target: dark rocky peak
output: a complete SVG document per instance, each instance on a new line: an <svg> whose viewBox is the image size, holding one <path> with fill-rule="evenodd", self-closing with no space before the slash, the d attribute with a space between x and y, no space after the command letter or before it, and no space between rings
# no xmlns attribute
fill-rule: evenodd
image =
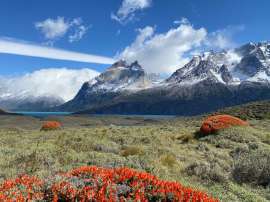
<svg viewBox="0 0 270 202"><path fill-rule="evenodd" d="M218 66L211 60L202 60L194 69L193 68L191 73L196 76L199 76L203 74L207 73L212 70L216 72L218 71Z"/></svg>
<svg viewBox="0 0 270 202"><path fill-rule="evenodd" d="M120 91L129 89L134 90L145 87L150 85L150 81L147 77L146 73L137 61L134 62L129 65L126 61L122 60L120 60L112 65L112 66L95 78L85 84L82 88L82 90L89 91L114 91Z"/></svg>
<svg viewBox="0 0 270 202"><path fill-rule="evenodd" d="M144 71L142 67L139 63L138 61L134 61L134 62L129 64L124 60L120 60L116 62L112 65L112 66L107 69L107 70L111 71L109 70L122 69L138 70Z"/></svg>
<svg viewBox="0 0 270 202"><path fill-rule="evenodd" d="M122 67L127 67L128 65L126 61L124 60L120 60L116 62L112 65L112 66L108 68L108 70L117 68Z"/></svg>
<svg viewBox="0 0 270 202"><path fill-rule="evenodd" d="M202 57L200 56L194 56L191 61L184 66L185 67L180 68L177 70L167 79L165 80L168 82L177 81L175 82L181 81L181 78L186 74L191 71L192 71L193 68L199 65L199 64L202 60Z"/></svg>
<svg viewBox="0 0 270 202"><path fill-rule="evenodd" d="M212 77L216 74L222 73L221 71L220 73L220 68L221 67L216 64L216 59L214 58L214 54L209 55L209 53L206 55L192 57L194 58L187 64L183 67L177 70L171 77L166 80L168 82L175 82L179 83L184 82L188 82L192 83L195 81L203 80L207 78Z"/></svg>
<svg viewBox="0 0 270 202"><path fill-rule="evenodd" d="M138 61L136 61L132 63L127 67L133 70L135 70L144 71L144 70L140 64L139 65Z"/></svg>

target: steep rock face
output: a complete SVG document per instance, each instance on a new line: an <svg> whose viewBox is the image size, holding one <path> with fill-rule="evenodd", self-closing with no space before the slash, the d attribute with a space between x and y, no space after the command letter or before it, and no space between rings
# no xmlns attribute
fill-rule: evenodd
<svg viewBox="0 0 270 202"><path fill-rule="evenodd" d="M137 61L129 65L124 60L120 60L107 69L107 70L95 78L88 82L84 83L82 87L79 91L75 98L61 106L58 110L74 111L86 109L90 107L96 106L101 104L107 101L109 101L118 96L133 93L145 89L152 87L153 85L151 81L148 77L143 69L138 63Z"/></svg>

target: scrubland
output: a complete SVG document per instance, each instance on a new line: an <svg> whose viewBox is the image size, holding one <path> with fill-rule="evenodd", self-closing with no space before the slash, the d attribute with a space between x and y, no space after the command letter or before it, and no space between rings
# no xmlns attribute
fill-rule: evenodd
<svg viewBox="0 0 270 202"><path fill-rule="evenodd" d="M0 116L0 181L16 177L21 174L35 175L42 179L60 172L67 171L80 166L89 165L112 168L117 167L128 167L141 171L145 171L162 179L177 182L206 192L221 201L244 201L248 202L270 201L270 119L249 119L250 127L235 127L223 130L215 134L203 137L198 133L203 117L199 117L163 119L157 119L133 117L119 117L115 116L107 117L62 117L57 119L63 123L63 128L55 131L40 131L42 120L23 117Z"/></svg>

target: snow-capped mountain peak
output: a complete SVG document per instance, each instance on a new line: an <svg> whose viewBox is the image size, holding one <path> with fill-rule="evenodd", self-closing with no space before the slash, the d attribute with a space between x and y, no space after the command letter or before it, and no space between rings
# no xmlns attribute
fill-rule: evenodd
<svg viewBox="0 0 270 202"><path fill-rule="evenodd" d="M237 85L244 81L255 82L270 82L270 42L264 42L262 43L256 43L258 44L250 43L245 45L237 49L225 51L218 52L216 53L212 51L203 53L201 56L197 56L193 57L191 61L183 67L178 70L166 81L173 84L177 83L179 85L192 85L199 82L206 80L210 80L216 82L222 83L228 85Z"/></svg>
<svg viewBox="0 0 270 202"><path fill-rule="evenodd" d="M233 53L229 52L223 52L217 53L211 52L207 52L201 56L197 56L193 57L191 61L183 67L177 70L166 82L173 83L177 83L185 85L191 85L207 79L210 79L216 82L228 83L232 80L229 70L232 69L235 64L236 56L232 57Z"/></svg>
<svg viewBox="0 0 270 202"><path fill-rule="evenodd" d="M134 62L130 64L123 60L121 60L115 63L104 72L95 78L88 82L88 86L90 91L106 91L104 92L110 91L115 92L128 90L130 91L134 91L146 88L153 86L151 82L148 78L144 70L137 61Z"/></svg>

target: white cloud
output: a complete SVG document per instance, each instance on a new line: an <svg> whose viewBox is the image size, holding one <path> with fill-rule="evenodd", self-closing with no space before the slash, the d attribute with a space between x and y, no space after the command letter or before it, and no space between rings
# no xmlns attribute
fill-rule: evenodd
<svg viewBox="0 0 270 202"><path fill-rule="evenodd" d="M180 20L173 23L178 24L176 28L172 28L168 31L164 33L156 33L154 28L150 26L138 30L138 34L135 40L120 53L115 57L124 59L130 62L137 60L149 73L159 73L170 74L187 63L195 53L197 55L205 51L214 50L227 49L235 47L236 45L232 39L234 34L244 29L244 26L229 26L224 29L209 33L205 28L194 28L187 18L183 18Z"/></svg>
<svg viewBox="0 0 270 202"><path fill-rule="evenodd" d="M66 20L62 17L58 17L56 20L49 18L41 22L39 22L35 23L35 27L41 31L44 35L46 39L53 39L64 36L68 30L70 26L69 22L65 21Z"/></svg>
<svg viewBox="0 0 270 202"><path fill-rule="evenodd" d="M69 35L69 42L72 42L70 43L77 41L79 41L86 33L88 29L88 28L82 25L80 25L76 31L75 29L75 33L71 35Z"/></svg>
<svg viewBox="0 0 270 202"><path fill-rule="evenodd" d="M134 19L135 15L135 12L139 10L142 10L151 6L152 0L123 0L122 3L121 7L118 10L116 14L111 13L111 19L115 20L121 23L122 24L124 24Z"/></svg>
<svg viewBox="0 0 270 202"><path fill-rule="evenodd" d="M50 47L33 44L8 38L0 38L0 53L4 53L11 54L28 56L45 58L62 60L73 61L104 64L111 64L115 62L114 59L107 57L100 56L76 52Z"/></svg>
<svg viewBox="0 0 270 202"><path fill-rule="evenodd" d="M99 73L93 70L87 68L78 70L74 69L60 68L50 68L48 69L43 69L32 72L21 76L5 78L1 77L0 82L2 89L1 95L18 96L22 95L33 96L57 96L67 101L73 98L81 87L83 83L93 78L99 74Z"/></svg>
<svg viewBox="0 0 270 202"><path fill-rule="evenodd" d="M72 33L68 36L69 40L70 43L75 42L81 40L86 33L87 33L88 27L87 28L84 24L83 26L83 22L81 18L76 18L70 23L70 27L73 27L73 33Z"/></svg>
<svg viewBox="0 0 270 202"><path fill-rule="evenodd" d="M188 62L189 58L186 54L191 51L195 48L200 47L207 36L207 32L204 28L196 29L190 24L182 24L175 28L171 28L168 32L160 34L156 34L154 28L149 26L143 29L139 29L139 33L136 39L131 45L126 47L123 51L118 57L127 60L129 63L137 59L147 71L153 73L171 73Z"/></svg>
<svg viewBox="0 0 270 202"><path fill-rule="evenodd" d="M187 18L183 17L182 16L181 20L176 20L175 19L174 24L190 24L189 20Z"/></svg>
<svg viewBox="0 0 270 202"><path fill-rule="evenodd" d="M215 31L209 34L209 35L205 43L208 46L213 48L214 49L226 49L234 47L237 45L233 40L233 36L237 33L242 31L246 28L242 25L238 26L229 26L223 29Z"/></svg>
<svg viewBox="0 0 270 202"><path fill-rule="evenodd" d="M72 20L67 20L63 17L58 17L55 19L49 18L45 20L40 22L36 22L35 25L36 29L40 30L43 35L44 35L45 39L50 40L47 42L51 43L67 34L69 34L68 36L69 42L73 42L78 41L85 35L88 29L89 28L84 25L83 26L83 22L81 18L75 18Z"/></svg>

